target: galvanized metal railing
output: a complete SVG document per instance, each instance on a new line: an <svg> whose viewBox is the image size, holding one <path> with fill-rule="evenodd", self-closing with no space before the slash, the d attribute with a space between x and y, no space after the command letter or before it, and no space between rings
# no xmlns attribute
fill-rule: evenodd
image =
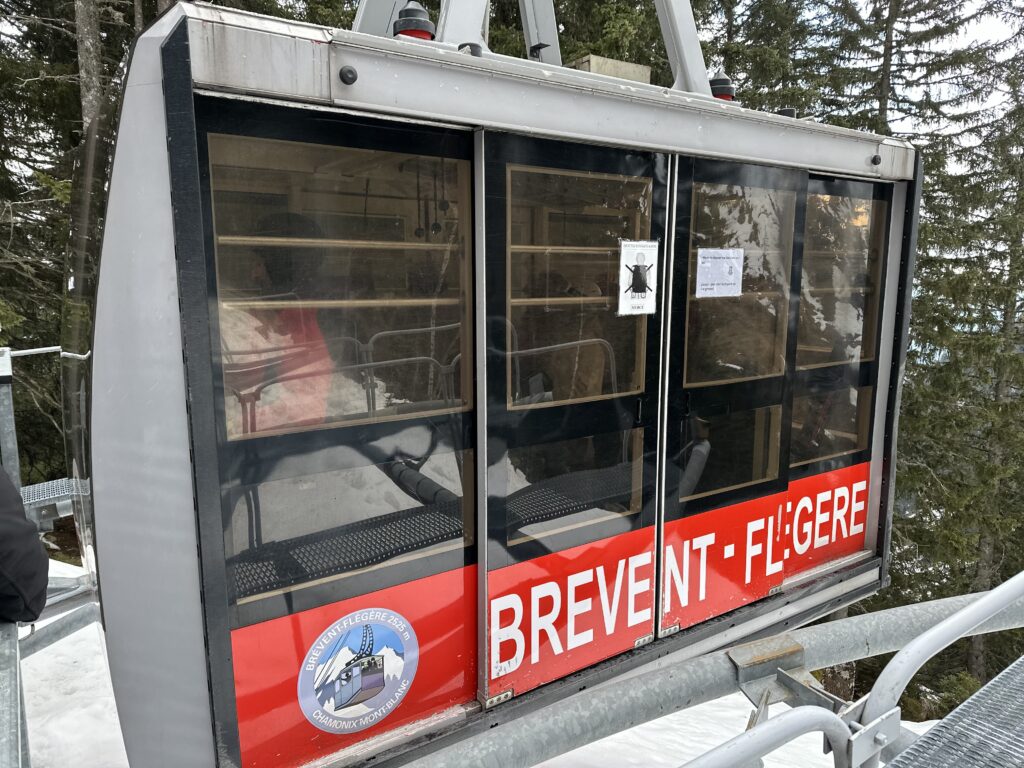
<svg viewBox="0 0 1024 768"><path fill-rule="evenodd" d="M21 661L100 619L99 605L94 599L37 628L33 626L30 632L19 640L19 627L17 623L0 622L0 768L31 768L26 711L24 703L24 688L21 673ZM48 599L48 606L55 602L54 597L59 597L63 594L59 591ZM75 586L74 591L78 594L80 589Z"/></svg>
<svg viewBox="0 0 1024 768"><path fill-rule="evenodd" d="M877 768L883 749L898 737L900 717L899 699L913 677L927 661L957 640L971 633L984 623L1024 597L1024 571L974 600L906 644L886 666L865 698L849 710L850 716L846 719L818 707L802 706L770 719L686 764L686 768L731 768L752 763L798 735L814 731L824 731L832 748L836 768Z"/></svg>
<svg viewBox="0 0 1024 768"><path fill-rule="evenodd" d="M0 768L31 768L27 721L24 703L24 691L20 661L99 619L99 607L95 597L95 586L90 575L79 578L52 577L48 582L47 608L77 597L88 602L38 628L33 626L28 634L19 641L19 624L0 621ZM0 464L23 495L31 496L30 489L21 489L18 449L13 406L13 359L40 354L58 354L63 358L86 360L90 355L65 352L58 345L24 350L0 349ZM73 484L73 489L57 497L26 500L26 507L50 502L83 491L78 484Z"/></svg>
<svg viewBox="0 0 1024 768"><path fill-rule="evenodd" d="M696 759L685 764L686 768L734 768L751 765L759 758L805 734L816 732L823 732L834 755L835 768L850 768L846 753L846 747L850 737L850 726L836 714L823 708L808 705L791 709L736 737Z"/></svg>
<svg viewBox="0 0 1024 768"><path fill-rule="evenodd" d="M18 638L18 628L16 624L0 622L0 768L29 768L28 754L27 731L22 703L23 698L20 673L20 658Z"/></svg>
<svg viewBox="0 0 1024 768"><path fill-rule="evenodd" d="M527 768L600 739L672 713L740 691L737 668L726 649L673 663L670 657L651 664L648 669L570 697L556 706L542 709L445 746L407 764L412 768L441 768L454 765L471 765L483 768ZM815 670L900 650L925 632L992 593L979 593L893 608L790 631L787 636L801 648L805 670ZM1024 600L1003 590L997 600L1003 607L966 633L979 634L1024 627ZM690 764L700 766L718 765L736 768L768 752L779 718L771 718L748 733L768 725L768 736L742 736L750 755L730 753L725 762ZM782 728L789 733L819 722L820 715L800 715L782 721ZM876 734L856 738L857 750L865 750ZM825 718L834 737L840 737L834 719ZM864 731L859 725L847 726L848 733Z"/></svg>

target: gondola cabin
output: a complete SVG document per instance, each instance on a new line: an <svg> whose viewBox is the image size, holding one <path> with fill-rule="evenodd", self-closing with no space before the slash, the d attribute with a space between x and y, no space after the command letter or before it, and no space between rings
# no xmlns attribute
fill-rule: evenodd
<svg viewBox="0 0 1024 768"><path fill-rule="evenodd" d="M894 450L918 207L919 159L906 142L750 110L712 96L686 5L659 3L677 84L668 89L559 65L557 38L535 43L544 26L527 28L531 59L490 54L480 31L487 3L451 1L434 23L412 5L363 2L354 31L328 29L198 4L177 4L139 38L128 69L109 188L96 303L90 424L96 553L110 668L132 766L296 766L319 760L398 764L430 748L425 736L472 734L669 654L696 654L755 635L810 621L878 590L886 582Z"/></svg>

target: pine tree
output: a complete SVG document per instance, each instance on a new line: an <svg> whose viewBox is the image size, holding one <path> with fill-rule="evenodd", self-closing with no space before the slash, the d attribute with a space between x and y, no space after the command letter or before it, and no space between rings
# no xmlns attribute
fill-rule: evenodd
<svg viewBox="0 0 1024 768"><path fill-rule="evenodd" d="M901 488L908 501L905 528L918 540L918 562L943 575L930 586L937 594L986 590L1024 568L1024 554L1016 544L1024 535L1019 511L1024 487L1024 185L1024 72L1019 54L1009 62L1002 91L1007 102L966 144L950 150L950 166L936 175L930 187L925 243L918 265L919 298L915 305L914 340L904 413ZM979 636L966 643L966 670L982 683L997 670L986 659L986 645L1001 642ZM1018 652L1024 649L1018 640L1012 640Z"/></svg>
<svg viewBox="0 0 1024 768"><path fill-rule="evenodd" d="M999 40L973 40L964 34L974 24L995 18L1004 4L1003 0L879 0L863 3L854 0L826 0L817 13L822 101L818 115L827 122L887 135L904 134L919 139L937 134L948 136L969 128L972 117L983 109L984 100L999 76L998 57L1006 42Z"/></svg>

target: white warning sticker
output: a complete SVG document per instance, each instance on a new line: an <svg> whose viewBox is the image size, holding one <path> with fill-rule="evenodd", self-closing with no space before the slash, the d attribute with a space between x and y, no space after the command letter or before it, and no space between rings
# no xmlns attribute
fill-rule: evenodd
<svg viewBox="0 0 1024 768"><path fill-rule="evenodd" d="M697 248L697 268L695 292L696 298L736 297L742 295L743 249Z"/></svg>
<svg viewBox="0 0 1024 768"><path fill-rule="evenodd" d="M658 241L620 240L620 289L618 315L631 315L654 314L656 310L657 288Z"/></svg>

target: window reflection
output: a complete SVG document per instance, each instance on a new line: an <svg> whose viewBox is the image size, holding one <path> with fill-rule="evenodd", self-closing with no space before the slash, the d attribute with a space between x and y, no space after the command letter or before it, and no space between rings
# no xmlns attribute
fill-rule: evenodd
<svg viewBox="0 0 1024 768"><path fill-rule="evenodd" d="M365 423L469 408L472 387L466 289L468 282L470 215L469 162L460 160L210 134L209 139L227 435L229 439L342 423Z"/></svg>
<svg viewBox="0 0 1024 768"><path fill-rule="evenodd" d="M797 352L797 366L804 369L844 362L873 359L878 307L881 254L884 247L887 206L884 201L840 195L812 194L808 196L803 264L800 317Z"/></svg>
<svg viewBox="0 0 1024 768"><path fill-rule="evenodd" d="M793 414L790 456L792 465L797 465L850 453L867 448L871 413L872 387L844 387L795 397L793 403Z"/></svg>
<svg viewBox="0 0 1024 768"><path fill-rule="evenodd" d="M726 184L696 183L693 192L692 236L690 247L688 305L685 356L685 386L702 386L784 374L796 192ZM701 248L741 249L743 253L740 295L697 298L698 253Z"/></svg>
<svg viewBox="0 0 1024 768"><path fill-rule="evenodd" d="M508 387L510 408L532 408L547 404L583 401L642 391L645 359L646 316L618 317L619 285L619 239L650 239L652 179L510 166L509 172L508 219Z"/></svg>
<svg viewBox="0 0 1024 768"><path fill-rule="evenodd" d="M441 446L413 459L395 451L383 461L360 467L278 479L243 487L235 496L226 537L229 552L228 577L233 600L241 604L276 592L293 590L305 584L320 583L386 565L462 548L472 543L472 505L463 504L464 497L472 498L472 451L452 451ZM370 453L386 454L381 446L371 446Z"/></svg>
<svg viewBox="0 0 1024 768"><path fill-rule="evenodd" d="M508 545L513 545L567 531L602 524L603 535L626 532L633 524L627 519L639 513L642 505L643 481L643 429L606 433L575 439L521 447L510 450L506 459L508 483L506 503Z"/></svg>
<svg viewBox="0 0 1024 768"><path fill-rule="evenodd" d="M679 456L680 484L680 500L686 500L721 491L735 489L777 477L779 464L781 405L721 413L695 413L688 417L682 425L683 448Z"/></svg>

